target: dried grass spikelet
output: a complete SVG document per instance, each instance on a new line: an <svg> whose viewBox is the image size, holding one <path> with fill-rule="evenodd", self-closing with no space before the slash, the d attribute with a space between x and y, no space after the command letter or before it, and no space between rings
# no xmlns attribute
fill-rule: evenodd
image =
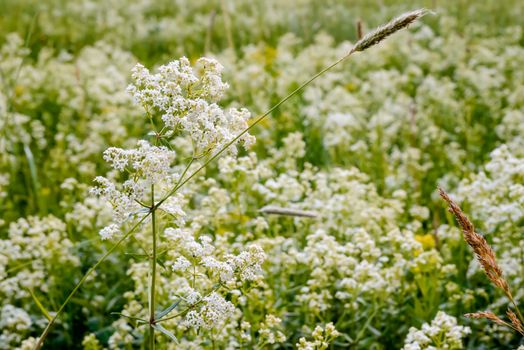
<svg viewBox="0 0 524 350"><path fill-rule="evenodd" d="M475 319L488 319L500 325L502 325L507 326L508 324L492 312L488 311L484 311L482 312L468 313L464 315L465 317Z"/></svg>
<svg viewBox="0 0 524 350"><path fill-rule="evenodd" d="M431 11L424 9L419 9L409 12L407 12L393 19L386 24L379 27L372 31L367 34L356 43L351 51L354 52L363 51L377 44L383 40L387 37L400 30L408 26Z"/></svg>
<svg viewBox="0 0 524 350"><path fill-rule="evenodd" d="M448 209L455 217L462 230L464 238L467 243L473 250L478 260L490 281L496 286L504 291L506 295L515 308L516 313L508 308L506 313L511 323L504 321L493 313L488 311L482 312L471 313L464 315L467 317L477 319L483 318L491 320L497 324L506 326L523 335L524 335L524 318L520 311L517 303L513 297L508 284L503 276L503 272L497 263L494 252L484 237L476 232L473 224L460 208L449 196L442 188L438 188L440 196L446 201L449 207Z"/></svg>
<svg viewBox="0 0 524 350"><path fill-rule="evenodd" d="M274 206L268 206L270 205L262 207L259 211L260 212L266 214L270 214L286 216L306 217L309 218L315 218L319 215L315 212L311 211L307 211L291 208L278 207Z"/></svg>
<svg viewBox="0 0 524 350"><path fill-rule="evenodd" d="M524 328L521 323L517 316L512 310L508 309L507 314L512 323L509 323L503 320L493 313L494 312L487 311L471 313L464 314L465 317L473 319L487 319L492 321L497 324L510 328L523 335L524 335Z"/></svg>
<svg viewBox="0 0 524 350"><path fill-rule="evenodd" d="M511 299L513 299L507 282L503 276L503 272L497 263L494 251L492 249L484 237L476 232L473 224L460 208L449 196L443 189L439 188L439 195L445 200L449 206L448 210L453 214L462 230L465 241L473 250L477 259L485 272L488 278L494 285L503 290L506 295Z"/></svg>
<svg viewBox="0 0 524 350"><path fill-rule="evenodd" d="M516 314L510 309L508 309L506 313L512 324L514 329L518 332L524 336L524 327L522 323L518 318Z"/></svg>

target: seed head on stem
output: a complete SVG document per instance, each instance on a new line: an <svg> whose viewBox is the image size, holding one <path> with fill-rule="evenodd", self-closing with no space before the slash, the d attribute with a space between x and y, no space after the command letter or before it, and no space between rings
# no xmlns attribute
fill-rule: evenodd
<svg viewBox="0 0 524 350"><path fill-rule="evenodd" d="M407 12L395 18L383 25L370 32L360 39L353 47L352 52L363 51L379 43L387 37L404 28L405 28L417 20L431 12L426 9L419 9L413 11Z"/></svg>

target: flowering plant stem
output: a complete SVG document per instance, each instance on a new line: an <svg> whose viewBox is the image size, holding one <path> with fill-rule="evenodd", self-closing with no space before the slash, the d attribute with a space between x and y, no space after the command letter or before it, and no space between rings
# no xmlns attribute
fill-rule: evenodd
<svg viewBox="0 0 524 350"><path fill-rule="evenodd" d="M254 122L225 145L186 178L181 177L180 180L166 196L154 204L154 197L152 196L152 205L148 214L147 214L98 260L86 273L74 288L49 322L32 350L36 350L40 348L48 334L51 327L73 296L91 273L126 239L131 235L150 214L152 217L153 243L153 252L151 260L151 285L149 290L150 336L150 349L154 349L155 344L154 339L154 330L153 325L155 321L154 309L155 299L156 255L156 243L155 212L167 199L173 195L183 186L218 157L227 149L279 107L319 77L339 64L351 56L356 51L352 50L350 52L335 62L324 68L298 87L263 114L257 118ZM185 174L194 160L193 157L183 173ZM154 188L152 186L152 195L153 195Z"/></svg>
<svg viewBox="0 0 524 350"><path fill-rule="evenodd" d="M149 344L150 344L149 349L155 350L155 342L154 329L153 325L155 324L155 294L156 272L156 253L157 248L156 233L156 217L155 213L157 209L154 205L154 183L151 186L151 205L152 239L152 255L150 260L151 268L151 284L149 290L149 311L150 315L149 324L149 335L150 333Z"/></svg>
<svg viewBox="0 0 524 350"><path fill-rule="evenodd" d="M524 318L517 303L512 296L511 296L510 300L514 307L520 321L524 324Z"/></svg>

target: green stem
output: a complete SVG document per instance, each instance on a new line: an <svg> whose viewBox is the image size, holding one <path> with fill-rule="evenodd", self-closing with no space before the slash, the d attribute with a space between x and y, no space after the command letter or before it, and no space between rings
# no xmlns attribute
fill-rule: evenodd
<svg viewBox="0 0 524 350"><path fill-rule="evenodd" d="M371 322L374 318L380 306L376 306L378 307L375 307L370 317L368 317L368 318L360 331L357 335L357 336L353 344L357 344L364 335L367 329Z"/></svg>
<svg viewBox="0 0 524 350"><path fill-rule="evenodd" d="M195 159L195 157L193 156L185 168L178 181L175 187L179 185L184 178L187 172L193 163Z"/></svg>
<svg viewBox="0 0 524 350"><path fill-rule="evenodd" d="M157 208L171 196L176 193L178 189L182 187L202 170L207 167L210 163L220 156L223 152L236 142L275 110L300 91L323 74L330 70L352 55L355 52L352 50L346 55L317 73L312 77L290 93L267 111L256 119L250 126L245 129L220 149L188 177L175 186L168 194L157 203L154 207Z"/></svg>
<svg viewBox="0 0 524 350"><path fill-rule="evenodd" d="M221 6L223 15L225 30L229 48L234 52L235 52L235 48L233 38L231 26L231 22L225 0L221 0Z"/></svg>
<svg viewBox="0 0 524 350"><path fill-rule="evenodd" d="M20 76L21 71L25 62L27 58L27 55L25 55L20 62L20 63L16 70L13 81L11 82L11 86L5 86L7 92L6 95L7 99L6 100L6 116L11 116L12 100L14 95L16 84ZM33 34L39 13L40 12L36 12L33 17L27 34L25 40L24 44L24 48L29 49L29 43Z"/></svg>
<svg viewBox="0 0 524 350"><path fill-rule="evenodd" d="M99 265L111 254L119 247L121 243L127 239L139 226L149 215L148 213L130 229L125 235L104 254L84 275L74 288L70 293L66 299L59 308L54 316L49 322L39 338L32 350L36 350L40 349L52 326L63 311L65 307L70 301L74 295L92 272L96 270Z"/></svg>
<svg viewBox="0 0 524 350"><path fill-rule="evenodd" d="M151 260L151 284L149 290L149 308L150 318L149 322L150 324L149 331L150 335L149 340L149 350L155 350L155 337L154 332L155 330L153 326L155 323L155 294L156 272L157 245L156 232L156 214L155 216L156 209L154 206L154 183L151 186L151 206L152 228L152 242L153 248Z"/></svg>
<svg viewBox="0 0 524 350"><path fill-rule="evenodd" d="M510 298L512 303L513 304L519 319L524 325L524 318L517 304L513 298L513 297Z"/></svg>

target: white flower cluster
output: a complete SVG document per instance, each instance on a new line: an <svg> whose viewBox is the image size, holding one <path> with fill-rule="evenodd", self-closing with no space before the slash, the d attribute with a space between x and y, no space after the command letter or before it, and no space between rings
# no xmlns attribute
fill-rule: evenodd
<svg viewBox="0 0 524 350"><path fill-rule="evenodd" d="M137 176L145 179L148 184L154 184L169 175L170 166L175 157L175 152L168 150L167 147L159 147L153 146L146 141L142 140L138 142L137 148L128 150L112 147L107 149L104 153L104 159L115 169L121 171L127 170ZM127 186L133 187L131 184Z"/></svg>
<svg viewBox="0 0 524 350"><path fill-rule="evenodd" d="M471 332L470 327L459 326L455 317L446 314L445 312L439 311L430 324L426 323L423 324L421 330L411 327L405 341L405 344L402 350L453 350L462 349L463 347L462 339Z"/></svg>
<svg viewBox="0 0 524 350"><path fill-rule="evenodd" d="M207 329L218 328L222 327L227 320L233 315L235 308L231 302L225 300L223 296L215 292L213 292L201 299L202 305L199 310L190 310L185 316L183 323L186 327L197 330L201 327Z"/></svg>
<svg viewBox="0 0 524 350"><path fill-rule="evenodd" d="M283 343L286 339L286 335L282 332L281 327L282 319L271 314L267 314L265 318L264 322L262 322L259 332L260 338L260 342L263 344L270 344Z"/></svg>
<svg viewBox="0 0 524 350"><path fill-rule="evenodd" d="M245 109L231 109L224 111L216 103L223 95L228 86L221 78L222 67L216 60L208 58L202 58L197 61L197 67L193 70L187 58L183 57L158 68L158 73L152 74L143 66L139 64L133 69L133 83L128 87L128 91L132 94L136 102L142 105L148 113L159 112L166 127L173 131L181 130L192 138L195 155L206 154L215 148L221 148L248 127L247 121L250 117L250 113ZM255 138L246 133L241 139L246 147L251 145Z"/></svg>
<svg viewBox="0 0 524 350"><path fill-rule="evenodd" d="M8 237L0 240L0 286L0 296L6 300L16 300L29 297L28 289L38 289L46 293L52 285L60 282L60 276L50 276L51 271L57 271L66 266L77 266L80 260L71 253L72 243L67 237L65 224L60 220L52 216L42 218L34 217L23 218L9 224Z"/></svg>
<svg viewBox="0 0 524 350"><path fill-rule="evenodd" d="M52 178L58 182L66 176L82 176L91 177L95 176L100 152L106 148L107 143L119 142L129 135L124 125L139 114L132 105L132 99L125 93L125 89L128 72L132 65L132 55L103 42L98 42L90 46L86 46L75 57L64 52L55 52L48 48L42 48L33 64L29 64L27 59L21 67L11 98L11 105L24 106L20 113L12 112L9 118L0 117L0 130L5 126L10 131L6 136L9 142L5 145L0 135L0 149L11 148L11 143L20 141L30 146L36 159L40 159L39 149L43 153ZM49 135L50 119L41 115L52 103L53 107L53 132ZM9 79L17 77L16 71L2 70L2 75ZM20 50L11 50L11 54L16 53L23 56ZM19 46L23 49L23 41L18 38ZM75 120L75 125L71 124L69 120ZM49 96L54 96L51 103ZM0 95L0 110L2 104Z"/></svg>
<svg viewBox="0 0 524 350"><path fill-rule="evenodd" d="M132 76L134 81L128 88L134 99L144 107L150 118L152 113L159 112L165 125L160 132L155 131L157 138L169 137L178 134L180 130L191 137L193 148L193 157L199 157L218 147L223 146L247 128L247 120L250 114L245 110L230 109L225 113L215 102L221 98L227 86L221 79L222 66L215 60L206 58L199 59L195 70L185 57L159 68L157 74L150 74L145 67L138 65L134 68ZM135 149L108 148L104 153L104 158L116 171L129 174L128 178L120 185L104 177L98 176L95 180L99 185L90 192L102 197L112 204L114 211L114 223L102 229L99 233L103 239L110 239L119 233L121 225L132 215L138 213L146 207L151 206L152 185L156 188L154 200L164 199L178 179L180 174L173 170L176 153L166 146L153 146L147 141L141 139ZM184 212L181 207L182 201L176 195L164 201L160 208L175 217L179 225L183 224ZM245 145L253 142L254 138L247 133L241 138Z"/></svg>
<svg viewBox="0 0 524 350"><path fill-rule="evenodd" d="M0 239L0 300L2 300L0 315L0 349L12 349L20 344L30 332L35 325L39 327L46 321L39 308L19 308L14 305L35 305L29 291L39 295L46 295L57 288L62 288L63 278L72 278L76 266L80 263L78 258L71 252L72 242L67 238L66 226L62 221L52 216L42 218L34 217L22 218L9 224L8 235L5 239Z"/></svg>
<svg viewBox="0 0 524 350"><path fill-rule="evenodd" d="M178 256L171 266L174 271L185 272L191 267L200 269L201 268L205 269L208 275L215 275L219 277L219 281L223 283L233 282L236 276L241 282L248 281L254 281L261 277L261 265L267 257L264 252L258 245L252 245L246 250L237 255L226 254L221 261L215 258L215 249L209 236L202 236L197 240L189 229L173 228L169 228L165 230L164 235L177 250L177 254L183 254Z"/></svg>
<svg viewBox="0 0 524 350"><path fill-rule="evenodd" d="M518 155L506 146L502 145L491 152L489 161L481 172L472 175L470 179L463 180L457 191L457 200L471 203L473 216L483 223L484 229L491 233L496 229L513 231L512 224L524 218L524 185L522 181L524 177L524 154Z"/></svg>
<svg viewBox="0 0 524 350"><path fill-rule="evenodd" d="M262 283L262 264L266 258L265 254L259 246L252 244L238 254L228 254L223 251L229 247L215 248L219 241L213 242L209 236L202 235L197 240L191 228L167 228L164 233L165 239L161 248L166 250L165 268L158 277L157 297L174 301L178 306L165 317L180 314L162 324L165 328L180 336L186 336L190 339L191 329L201 334L211 334L215 337L226 337L231 328L236 329L236 325L241 323L242 314L236 304L245 304L246 300L244 293L248 293L249 289ZM134 291L126 293L129 301L125 308L126 313L140 315L146 309L137 301L147 295L147 285L148 263L138 262L132 264L128 272L136 285ZM123 343L130 343L133 331L120 325L113 338ZM195 340L195 344L205 340L205 338Z"/></svg>
<svg viewBox="0 0 524 350"><path fill-rule="evenodd" d="M23 338L21 334L27 334L30 330L32 323L30 316L25 310L16 307L10 304L6 304L2 306L0 313L0 349L11 349L14 344L19 344Z"/></svg>
<svg viewBox="0 0 524 350"><path fill-rule="evenodd" d="M135 149L108 148L104 153L104 158L116 171L129 173L129 177L120 185L100 175L94 179L99 185L91 190L92 194L100 196L113 205L113 215L114 223L102 229L99 233L103 239L109 239L120 232L120 227L131 215L138 213L140 209L144 207L144 202L151 206L151 185L157 186L157 199L161 198L177 180L179 175L171 169L175 158L175 152L163 146L158 147L150 144L142 139ZM183 219L184 213L179 206L179 201L174 202L171 197L171 201L167 201L159 208L175 216L179 221Z"/></svg>
<svg viewBox="0 0 524 350"><path fill-rule="evenodd" d="M296 345L298 350L323 350L327 349L332 341L340 335L340 334L336 329L333 323L327 323L323 329L321 326L316 326L312 334L313 340L311 341L306 340L303 336Z"/></svg>

